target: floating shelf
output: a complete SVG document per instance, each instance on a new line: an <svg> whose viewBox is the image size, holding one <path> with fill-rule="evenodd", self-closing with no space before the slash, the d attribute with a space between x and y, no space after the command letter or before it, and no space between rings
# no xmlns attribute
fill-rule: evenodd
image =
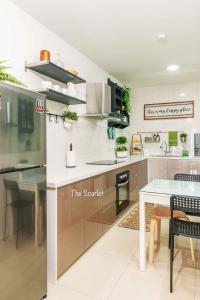
<svg viewBox="0 0 200 300"><path fill-rule="evenodd" d="M109 118L109 114L105 114L107 113L103 114L84 114L80 115L83 117L91 118L95 119L100 120L108 119Z"/></svg>
<svg viewBox="0 0 200 300"><path fill-rule="evenodd" d="M122 129L127 127L128 125L129 127L129 123L128 122L120 121L114 121L110 120L109 122L108 120L108 127L113 127Z"/></svg>
<svg viewBox="0 0 200 300"><path fill-rule="evenodd" d="M45 89L43 90L39 90L38 92L42 94L46 95L47 100L51 100L57 102L68 105L75 105L82 104L86 104L86 102L82 100L76 98L56 91L51 89Z"/></svg>
<svg viewBox="0 0 200 300"><path fill-rule="evenodd" d="M29 69L39 73L43 75L47 76L53 79L66 84L68 82L72 82L75 84L83 83L87 82L83 79L73 74L57 65L49 61L43 61L41 62L29 64L25 64L25 69Z"/></svg>

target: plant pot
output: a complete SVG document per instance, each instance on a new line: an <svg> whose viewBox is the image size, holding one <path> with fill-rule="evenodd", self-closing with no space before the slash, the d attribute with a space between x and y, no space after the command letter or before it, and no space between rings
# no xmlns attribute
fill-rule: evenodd
<svg viewBox="0 0 200 300"><path fill-rule="evenodd" d="M72 124L74 121L67 118L65 118L63 122L63 127L68 128L70 128Z"/></svg>
<svg viewBox="0 0 200 300"><path fill-rule="evenodd" d="M117 151L117 158L124 158L128 156L128 151Z"/></svg>
<svg viewBox="0 0 200 300"><path fill-rule="evenodd" d="M187 137L180 137L180 139L181 143L185 143L187 141Z"/></svg>

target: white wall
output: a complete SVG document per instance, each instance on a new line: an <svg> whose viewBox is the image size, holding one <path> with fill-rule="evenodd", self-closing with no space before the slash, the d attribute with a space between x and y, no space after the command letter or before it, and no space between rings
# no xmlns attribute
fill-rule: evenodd
<svg viewBox="0 0 200 300"><path fill-rule="evenodd" d="M28 62L34 62L39 60L39 54L41 49L50 49L52 60L56 58L56 53L60 53L66 69L75 69L79 71L79 76L84 78L89 82L106 82L110 75L90 60L38 22L7 0L0 0L1 39L0 54L0 59L9 59L8 65L12 66L10 72L23 81L30 88L37 89L41 87L41 77L31 71L25 72L24 67L25 59ZM95 156L101 156L113 155L113 150L114 144L107 139L107 130L106 121L99 122L81 117L79 122L73 125L71 129L67 129L63 128L62 123L56 124L47 122L47 156L48 164L64 164L64 152L67 148L70 142L73 142L75 148L77 153L77 160L79 161L88 159ZM65 106L48 101L47 106L50 112L59 113L64 112ZM85 112L85 105L79 105L74 109L75 105L69 109L76 110L80 113Z"/></svg>
<svg viewBox="0 0 200 300"><path fill-rule="evenodd" d="M131 134L134 132L141 131L184 131L189 134L188 138L188 142L186 146L190 151L191 147L192 135L193 132L200 132L200 82L190 82L192 83L178 84L180 85L158 86L154 87L138 88L133 91L133 113L131 117L131 121L132 125L128 132ZM194 119L180 119L158 120L144 120L144 104L152 103L165 102L183 101L186 100L195 100L195 115ZM150 153L153 154L160 152L160 144L152 143L154 144L144 144L144 149L146 154ZM167 140L168 136L167 134L161 134L161 140ZM147 136L151 136L151 134L147 135L143 134L142 137ZM184 92L185 96L182 95Z"/></svg>

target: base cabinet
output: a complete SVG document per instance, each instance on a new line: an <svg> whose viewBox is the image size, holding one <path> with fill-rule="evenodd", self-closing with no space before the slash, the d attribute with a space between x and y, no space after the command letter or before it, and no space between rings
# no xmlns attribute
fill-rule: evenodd
<svg viewBox="0 0 200 300"><path fill-rule="evenodd" d="M57 275L58 277L89 247L102 236L105 231L111 226L113 218L112 213L107 213L110 205L116 199L115 184L115 180L116 170L81 181L74 184L65 186L58 189L57 211L58 213L57 220Z"/></svg>
<svg viewBox="0 0 200 300"><path fill-rule="evenodd" d="M58 219L57 228L57 268L58 276L60 276L71 264L74 261L84 252L84 222L82 217L84 212L84 208L83 203L80 198L72 195L73 190L77 189L75 185L70 185L58 189L58 194L57 215L58 213L57 221Z"/></svg>
<svg viewBox="0 0 200 300"><path fill-rule="evenodd" d="M198 160L182 159L168 159L164 158L160 159L156 158L157 159L150 158L152 159L148 159L148 182L150 182L154 179L169 179L173 180L175 175L175 174L180 173L200 174L200 163Z"/></svg>
<svg viewBox="0 0 200 300"><path fill-rule="evenodd" d="M147 160L144 160L137 163L135 163L129 166L130 176L130 186L129 184L130 192L130 200L134 202L137 201L139 201L139 192L148 182L148 181Z"/></svg>

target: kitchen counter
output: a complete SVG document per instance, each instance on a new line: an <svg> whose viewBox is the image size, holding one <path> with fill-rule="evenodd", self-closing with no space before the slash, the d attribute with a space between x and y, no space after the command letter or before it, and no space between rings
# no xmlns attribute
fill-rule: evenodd
<svg viewBox="0 0 200 300"><path fill-rule="evenodd" d="M131 156L123 160L127 161L117 164L113 165L89 165L85 163L81 163L74 168L67 168L63 166L47 166L47 187L51 189L55 189L59 187L85 179L94 176L119 168L148 159L160 159L190 160L200 160L200 157L181 157L171 156L173 157L167 156Z"/></svg>
<svg viewBox="0 0 200 300"><path fill-rule="evenodd" d="M94 176L119 168L147 159L143 156L134 157L132 156L130 157L126 158L125 157L124 162L113 165L89 165L85 163L82 163L78 165L74 168L69 168L62 166L48 166L47 169L47 188L54 189L75 182Z"/></svg>

